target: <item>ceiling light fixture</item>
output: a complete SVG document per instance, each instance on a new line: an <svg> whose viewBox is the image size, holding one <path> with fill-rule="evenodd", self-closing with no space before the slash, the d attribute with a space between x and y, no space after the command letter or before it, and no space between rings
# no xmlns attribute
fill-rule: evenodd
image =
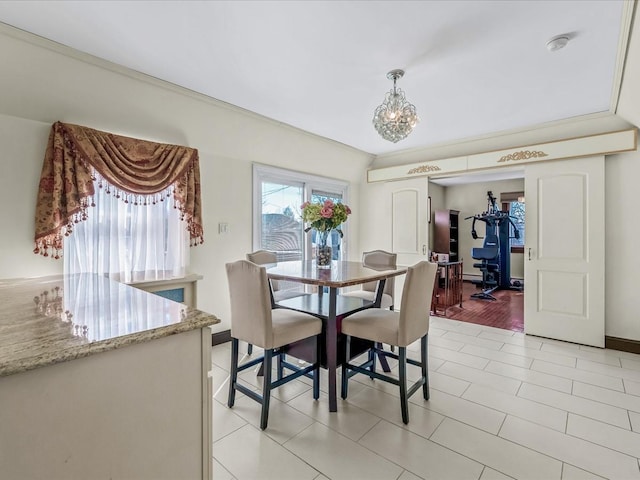
<svg viewBox="0 0 640 480"><path fill-rule="evenodd" d="M403 91L396 87L396 80L404 76L404 70L396 69L391 71L387 74L387 78L393 81L393 89L386 93L383 103L377 107L374 113L373 122L374 127L383 139L396 143L407 137L419 121L415 106L407 102Z"/></svg>
<svg viewBox="0 0 640 480"><path fill-rule="evenodd" d="M546 46L549 51L552 52L559 50L563 48L567 45L569 41L569 37L566 35L559 35L552 38L547 42Z"/></svg>

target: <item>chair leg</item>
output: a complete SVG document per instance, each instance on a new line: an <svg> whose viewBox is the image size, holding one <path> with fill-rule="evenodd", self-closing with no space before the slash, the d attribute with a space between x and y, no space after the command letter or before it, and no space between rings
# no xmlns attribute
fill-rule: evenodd
<svg viewBox="0 0 640 480"><path fill-rule="evenodd" d="M320 354L322 346L321 345L321 336L317 334L316 339L315 360L316 368L314 369L313 386L313 396L314 400L318 400L320 395Z"/></svg>
<svg viewBox="0 0 640 480"><path fill-rule="evenodd" d="M395 347L394 345L390 345L390 348L391 352L395 352ZM391 305L389 308L390 311L394 311L394 305Z"/></svg>
<svg viewBox="0 0 640 480"><path fill-rule="evenodd" d="M284 355L285 354L281 353L276 356L276 364L277 380L281 380L283 377L283 365Z"/></svg>
<svg viewBox="0 0 640 480"><path fill-rule="evenodd" d="M273 349L265 349L263 365L264 365L263 388L263 397L260 425L261 431L267 428L268 418L271 390L272 368L272 363Z"/></svg>
<svg viewBox="0 0 640 480"><path fill-rule="evenodd" d="M249 356L250 355L252 354L253 346L253 345L249 343L247 348L247 352Z"/></svg>
<svg viewBox="0 0 640 480"><path fill-rule="evenodd" d="M345 337L345 359L342 365L341 393L341 398L346 400L348 391L348 373L349 373L347 365L350 360L350 352L351 336L347 335Z"/></svg>
<svg viewBox="0 0 640 480"><path fill-rule="evenodd" d="M407 367L406 356L406 347L398 347L398 361L400 397L402 416L403 423L407 424L409 420L408 409L407 384L406 365Z"/></svg>
<svg viewBox="0 0 640 480"><path fill-rule="evenodd" d="M428 334L421 338L421 370L422 376L425 381L423 385L423 396L425 400L429 400L430 394L429 386L428 363Z"/></svg>
<svg viewBox="0 0 640 480"><path fill-rule="evenodd" d="M239 343L238 339L232 338L231 353L231 369L229 381L229 385L228 406L229 408L233 407L235 401L236 385L238 373L238 349Z"/></svg>

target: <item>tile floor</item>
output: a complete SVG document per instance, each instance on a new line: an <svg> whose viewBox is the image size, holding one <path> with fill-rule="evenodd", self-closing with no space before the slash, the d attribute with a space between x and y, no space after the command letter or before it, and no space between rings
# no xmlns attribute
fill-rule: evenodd
<svg viewBox="0 0 640 480"><path fill-rule="evenodd" d="M425 402L418 391L410 400L410 423L402 425L398 395L394 386L358 375L350 381L348 400L338 400L338 413L328 413L325 374L320 401L313 401L310 380L297 380L276 390L272 400L268 428L263 432L258 429L260 406L239 393L233 410L226 407L231 344L216 345L212 352L214 392L213 422L214 479L335 479L362 480L469 479L494 480L516 478L541 480L562 479L640 479L640 355L589 347L533 337L514 332L432 316L429 339L431 400ZM241 376L258 389L261 380L250 370ZM409 367L409 374L417 378L417 368ZM417 344L410 349L417 359Z"/></svg>

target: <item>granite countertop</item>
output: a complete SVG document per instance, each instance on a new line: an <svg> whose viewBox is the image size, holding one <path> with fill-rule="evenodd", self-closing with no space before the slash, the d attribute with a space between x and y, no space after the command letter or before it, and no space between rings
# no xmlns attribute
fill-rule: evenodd
<svg viewBox="0 0 640 480"><path fill-rule="evenodd" d="M127 285L97 275L81 274L10 280L0 280L0 376L5 376L114 349L216 324L221 321L215 316Z"/></svg>

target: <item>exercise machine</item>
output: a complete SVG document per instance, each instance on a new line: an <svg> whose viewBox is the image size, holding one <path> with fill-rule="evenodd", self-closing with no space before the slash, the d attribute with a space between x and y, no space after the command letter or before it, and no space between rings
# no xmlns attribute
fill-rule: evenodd
<svg viewBox="0 0 640 480"><path fill-rule="evenodd" d="M471 255L473 259L481 261L472 265L482 271L481 292L470 295L474 299L496 300L492 292L498 289L506 289L521 290L520 281L512 285L510 275L510 227L513 226L514 238L519 238L520 233L508 212L501 211L497 206L496 200L491 191L487 191L487 211L466 218L473 219L471 234L474 239L482 238L477 235L476 228L476 221L485 222L485 236L482 248L473 247Z"/></svg>

